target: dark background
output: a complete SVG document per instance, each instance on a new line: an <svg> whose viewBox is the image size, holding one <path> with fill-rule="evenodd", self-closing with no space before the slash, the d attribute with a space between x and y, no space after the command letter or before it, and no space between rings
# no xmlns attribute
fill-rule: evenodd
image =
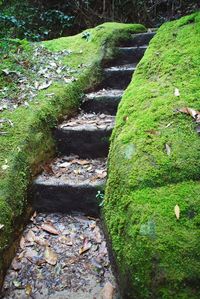
<svg viewBox="0 0 200 299"><path fill-rule="evenodd" d="M46 0L40 1L36 0L14 1L0 1L0 38L25 38L36 41L74 34L88 28L93 27L101 23L106 22L115 21L129 23L141 23L149 27L157 27L166 21L179 18L179 17L195 11L200 8L200 1L188 0L112 0L88 0L84 1L78 0L66 1Z"/></svg>

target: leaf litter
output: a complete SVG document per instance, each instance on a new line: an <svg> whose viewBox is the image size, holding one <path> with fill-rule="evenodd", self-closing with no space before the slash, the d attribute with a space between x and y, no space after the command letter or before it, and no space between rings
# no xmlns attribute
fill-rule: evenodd
<svg viewBox="0 0 200 299"><path fill-rule="evenodd" d="M41 45L36 44L32 44L32 54L24 52L10 53L10 59L14 61L15 68L17 63L18 72L11 69L4 69L1 71L4 78L5 84L0 90L0 112L7 110L15 110L21 105L28 107L30 102L35 100L39 91L47 89L55 82L66 84L73 82L82 70L81 69L75 70L63 63L63 59L72 53L70 50L67 50L52 52Z"/></svg>
<svg viewBox="0 0 200 299"><path fill-rule="evenodd" d="M102 181L106 179L107 173L107 158L89 159L81 159L76 155L69 156L64 156L54 159L50 165L43 167L44 171L41 176L44 180L58 179L65 182L82 183L97 183Z"/></svg>
<svg viewBox="0 0 200 299"><path fill-rule="evenodd" d="M3 298L27 298L26 296L36 299L51 298L64 298L75 299L84 298L91 299L95 298L100 299L113 299L118 298L116 282L112 272L105 239L99 219L88 217L80 213L68 215L56 213L52 214L34 213L20 240L20 245L5 278L2 293Z"/></svg>
<svg viewBox="0 0 200 299"><path fill-rule="evenodd" d="M59 127L62 129L70 129L74 130L78 129L87 128L91 130L101 129L103 130L107 129L111 129L114 127L115 117L111 115L109 115L98 113L97 114L93 113L84 113L82 110L78 115L74 117L69 120L64 121Z"/></svg>

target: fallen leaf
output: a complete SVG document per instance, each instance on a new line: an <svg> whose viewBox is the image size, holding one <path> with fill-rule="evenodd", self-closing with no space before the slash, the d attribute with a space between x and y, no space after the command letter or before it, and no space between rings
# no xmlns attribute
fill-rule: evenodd
<svg viewBox="0 0 200 299"><path fill-rule="evenodd" d="M56 253L49 247L46 247L45 254L44 252L44 257L47 263L54 266L55 264L56 266L57 260L58 258Z"/></svg>
<svg viewBox="0 0 200 299"><path fill-rule="evenodd" d="M177 204L174 209L175 214L177 219L181 218L180 217L180 208Z"/></svg>
<svg viewBox="0 0 200 299"><path fill-rule="evenodd" d="M13 280L13 285L17 288L21 288L22 287L21 282L17 281L18 280Z"/></svg>
<svg viewBox="0 0 200 299"><path fill-rule="evenodd" d="M37 215L37 213L36 210L30 219L32 222L35 222L35 218Z"/></svg>
<svg viewBox="0 0 200 299"><path fill-rule="evenodd" d="M73 77L71 78L64 78L66 77L63 78L66 84L67 83L68 84L73 82L77 80Z"/></svg>
<svg viewBox="0 0 200 299"><path fill-rule="evenodd" d="M79 249L79 253L80 255L86 252L90 249L92 245L91 242L89 242L87 238L85 238L83 244L83 246Z"/></svg>
<svg viewBox="0 0 200 299"><path fill-rule="evenodd" d="M167 144L165 144L165 148L168 156L170 156L171 152L171 149L169 145Z"/></svg>
<svg viewBox="0 0 200 299"><path fill-rule="evenodd" d="M109 282L107 282L103 288L99 299L113 299L114 297L115 289L111 283Z"/></svg>
<svg viewBox="0 0 200 299"><path fill-rule="evenodd" d="M36 88L39 90L43 90L48 88L52 83L52 81L48 81L50 82L46 82L42 84L38 84L40 85Z"/></svg>
<svg viewBox="0 0 200 299"><path fill-rule="evenodd" d="M29 242L34 242L35 241L35 237L36 237L33 231L31 230L29 230L25 237L25 240Z"/></svg>
<svg viewBox="0 0 200 299"><path fill-rule="evenodd" d="M13 260L11 265L12 269L14 269L16 271L20 270L22 267L22 265L17 258L16 256Z"/></svg>
<svg viewBox="0 0 200 299"><path fill-rule="evenodd" d="M27 248L25 253L24 256L25 257L32 262L33 262L34 258L37 258L38 256L38 252L37 251L30 248Z"/></svg>
<svg viewBox="0 0 200 299"><path fill-rule="evenodd" d="M60 166L58 167L63 168L67 168L72 164L69 162L65 162L58 165Z"/></svg>
<svg viewBox="0 0 200 299"><path fill-rule="evenodd" d="M187 107L183 107L183 108L178 109L178 112L180 112L190 115L194 118L197 123L200 123L200 112L195 110L195 109Z"/></svg>
<svg viewBox="0 0 200 299"><path fill-rule="evenodd" d="M41 229L45 231L54 235L59 235L59 233L53 225L49 223L48 224L46 223L45 225L45 223L41 225Z"/></svg>
<svg viewBox="0 0 200 299"><path fill-rule="evenodd" d="M160 134L160 132L153 129L149 130L146 130L145 132L152 135L156 135L159 136Z"/></svg>
<svg viewBox="0 0 200 299"><path fill-rule="evenodd" d="M90 162L86 160L81 160L75 159L70 162L73 164L86 165L90 163Z"/></svg>
<svg viewBox="0 0 200 299"><path fill-rule="evenodd" d="M124 116L123 119L125 122L128 121L129 117L128 116Z"/></svg>
<svg viewBox="0 0 200 299"><path fill-rule="evenodd" d="M181 96L180 95L179 89L177 88L175 88L174 95L177 97Z"/></svg>
<svg viewBox="0 0 200 299"><path fill-rule="evenodd" d="M25 243L25 239L22 235L20 242L20 247L23 251L24 250L26 246Z"/></svg>
<svg viewBox="0 0 200 299"><path fill-rule="evenodd" d="M27 284L25 288L25 291L26 295L30 296L32 293L32 286L29 284Z"/></svg>
<svg viewBox="0 0 200 299"><path fill-rule="evenodd" d="M73 244L71 238L69 238L65 236L61 236L59 239L60 243L64 244L68 246L72 246Z"/></svg>
<svg viewBox="0 0 200 299"><path fill-rule="evenodd" d="M47 165L43 165L42 167L46 174L53 175L55 174L51 166L52 165L45 164Z"/></svg>
<svg viewBox="0 0 200 299"><path fill-rule="evenodd" d="M36 237L35 240L36 243L41 246L48 246L48 241L41 237Z"/></svg>
<svg viewBox="0 0 200 299"><path fill-rule="evenodd" d="M174 122L171 122L164 127L166 128L170 127L173 123Z"/></svg>

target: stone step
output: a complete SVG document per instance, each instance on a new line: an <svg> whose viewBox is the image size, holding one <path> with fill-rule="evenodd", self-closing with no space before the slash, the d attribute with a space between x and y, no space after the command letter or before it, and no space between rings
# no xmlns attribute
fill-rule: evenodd
<svg viewBox="0 0 200 299"><path fill-rule="evenodd" d="M118 50L118 54L116 59L116 63L118 60L118 63L122 65L123 64L127 64L136 63L140 61L144 54L147 48L147 47L145 44L144 46L136 47L119 47Z"/></svg>
<svg viewBox="0 0 200 299"><path fill-rule="evenodd" d="M102 113L106 114L115 115L116 114L118 105L122 97L123 91L123 90L108 89L104 89L96 92L90 93L85 95L81 108L86 112L89 113L93 112L98 113Z"/></svg>
<svg viewBox="0 0 200 299"><path fill-rule="evenodd" d="M150 41L154 36L157 33L153 32L147 32L145 33L133 34L131 39L128 41L121 43L121 46L125 47L129 47L138 46L148 45Z"/></svg>
<svg viewBox="0 0 200 299"><path fill-rule="evenodd" d="M133 64L121 65L104 68L103 73L103 78L104 78L101 84L100 83L100 88L105 88L105 89L109 88L116 89L126 89L126 88L130 82L133 74L136 68L136 63Z"/></svg>
<svg viewBox="0 0 200 299"><path fill-rule="evenodd" d="M93 113L89 114L81 112L79 115L69 120L64 122L55 129L54 134L57 146L58 154L65 155L76 154L83 158L88 158L103 157L107 156L109 149L109 141L114 125L114 121L115 119L113 115L97 114Z"/></svg>
<svg viewBox="0 0 200 299"><path fill-rule="evenodd" d="M92 160L90 159L82 160L77 156L64 156L53 161L43 173L34 181L31 192L31 200L34 210L41 212L59 212L66 213L75 211L79 211L91 216L99 216L99 205L102 200L101 196L97 196L98 191L100 192L104 190L107 175L106 166L106 158L100 158Z"/></svg>

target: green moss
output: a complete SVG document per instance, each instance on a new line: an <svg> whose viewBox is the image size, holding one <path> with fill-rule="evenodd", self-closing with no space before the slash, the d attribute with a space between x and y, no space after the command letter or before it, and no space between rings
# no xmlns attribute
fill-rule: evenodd
<svg viewBox="0 0 200 299"><path fill-rule="evenodd" d="M157 32L136 71L130 84L123 97L118 111L115 129L113 133L109 162L109 177L107 186L104 212L107 228L110 235L121 277L121 284L128 298L199 298L200 262L198 239L199 235L199 183L200 167L200 142L199 137L195 130L196 125L190 116L176 112L176 108L189 107L199 110L200 84L198 76L200 67L200 14L198 13L163 25ZM180 205L182 213L180 221L176 221L174 210L176 204ZM180 90L180 98L174 95L175 88ZM166 146L170 148L170 152L166 150Z"/></svg>
<svg viewBox="0 0 200 299"><path fill-rule="evenodd" d="M132 33L146 30L143 25L128 25L113 23L105 24L89 30L92 38L88 41L82 38L82 34L71 37L62 38L41 43L51 51L59 51L69 49L73 52L71 55L63 59L66 65L72 67L78 80L70 84L54 83L48 88L48 92L54 95L50 98L46 96L47 90L40 91L35 100L29 103L29 108L21 107L13 111L7 111L1 112L1 118L9 119L13 124L13 128L9 125L5 126L7 135L1 135L0 148L0 223L4 225L0 232L0 282L2 282L3 273L12 256L4 258L4 255L16 236L21 223L28 204L28 197L27 190L33 178L41 169L41 165L45 163L55 155L55 149L54 142L51 131L64 115L69 115L75 112L79 106L81 97L85 89L93 87L100 79L100 67L103 58L113 54L113 47L119 39L126 39ZM7 82L7 78L2 74L2 70L8 68L12 70L18 70L31 78L31 70L22 67L12 54L18 52L26 58L31 55L32 47L28 42L16 40L12 42L9 54L5 54L1 59L0 74L0 87L6 86L12 89L16 92L16 86L15 82ZM79 68L82 63L83 67Z"/></svg>

